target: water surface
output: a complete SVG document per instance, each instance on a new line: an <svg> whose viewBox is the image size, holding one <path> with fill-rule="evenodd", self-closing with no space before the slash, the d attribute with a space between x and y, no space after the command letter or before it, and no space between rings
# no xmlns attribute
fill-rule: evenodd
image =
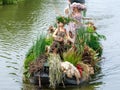
<svg viewBox="0 0 120 90"><path fill-rule="evenodd" d="M0 90L36 90L35 86L27 84L23 84L22 82L23 62L26 54L28 50L32 45L34 41L41 32L46 32L48 26L54 22L56 16L64 13L64 8L66 8L67 4L64 0L25 0L16 5L0 6L0 82ZM102 69L100 73L96 77L93 81L91 81L89 85L81 87L71 87L64 89L75 90L114 90L119 90L120 86L120 76L119 78L120 72L120 41L120 33L119 29L120 25L120 11L119 13L120 5L120 1L118 0L103 0L105 1L97 0L87 0L86 3L88 9L87 10L87 15L88 17L92 17L94 22L98 29L98 32L105 35L107 38L107 40L102 42L104 49L103 57L105 57L105 60L102 60L101 65Z"/></svg>

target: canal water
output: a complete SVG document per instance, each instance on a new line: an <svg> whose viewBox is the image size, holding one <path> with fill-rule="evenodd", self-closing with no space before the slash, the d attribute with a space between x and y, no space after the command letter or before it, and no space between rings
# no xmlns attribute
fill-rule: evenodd
<svg viewBox="0 0 120 90"><path fill-rule="evenodd" d="M28 50L41 32L46 32L48 28L48 26L54 22L56 16L62 14L60 15L64 15L64 10L68 5L66 1L68 0L25 0L19 3L20 4L12 5L0 6L0 90L37 90L35 86L29 84L25 84L22 82L23 64L25 56ZM63 90L114 90L119 90L120 86L120 48L120 30L119 32L120 24L120 11L119 13L120 5L120 0L103 0L105 1L97 0L86 0L87 10L87 15L88 17L92 17L94 22L97 27L99 33L104 34L107 38L107 40L103 41L102 42L104 51L102 56L106 58L101 61L101 71L89 84L82 87L69 87ZM61 88L57 89L61 90Z"/></svg>

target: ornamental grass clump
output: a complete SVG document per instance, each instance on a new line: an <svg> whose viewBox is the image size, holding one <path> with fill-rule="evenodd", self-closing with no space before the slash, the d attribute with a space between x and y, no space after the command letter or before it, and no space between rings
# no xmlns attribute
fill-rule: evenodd
<svg viewBox="0 0 120 90"><path fill-rule="evenodd" d="M102 54L102 44L100 42L103 38L105 41L106 37L103 35L101 35L96 32L91 32L87 31L89 35L89 39L90 37L89 42L88 40L86 44L98 53L98 56L101 56Z"/></svg>
<svg viewBox="0 0 120 90"><path fill-rule="evenodd" d="M40 35L40 37L38 37L36 43L33 45L35 45L33 49L33 53L35 57L36 60L41 54L43 54L45 52L46 40L45 36L44 35Z"/></svg>
<svg viewBox="0 0 120 90"><path fill-rule="evenodd" d="M58 85L59 85L61 81L62 77L61 66L60 65L61 61L59 60L61 60L58 54L50 54L49 58L48 56L49 70L49 75L50 87L51 87L55 88L57 84Z"/></svg>
<svg viewBox="0 0 120 90"><path fill-rule="evenodd" d="M104 39L105 41L106 37L105 36L97 33L95 26L93 26L94 24L91 26L91 25L87 27L86 31L87 31L88 34L90 39L89 40L87 43L87 45L97 52L99 57L100 56L102 55L102 46L100 42L100 41Z"/></svg>
<svg viewBox="0 0 120 90"><path fill-rule="evenodd" d="M88 42L90 38L89 38L88 34L85 29L85 28L82 27L78 29L76 35L75 47L77 48L77 53L82 54L83 54L84 50L84 45L85 47L86 42Z"/></svg>
<svg viewBox="0 0 120 90"><path fill-rule="evenodd" d="M74 49L75 48L72 48L63 54L64 60L65 61L67 61L71 63L76 66L76 65L80 60L81 62L81 55L77 53L76 52Z"/></svg>
<svg viewBox="0 0 120 90"><path fill-rule="evenodd" d="M77 52L82 54L84 51L84 46L87 45L97 52L99 57L100 56L102 55L102 46L100 42L102 39L105 39L105 36L103 35L98 34L93 28L89 28L89 26L87 29L83 28L79 28L77 31L77 35L76 38L77 36L75 46L76 46L78 50L79 51Z"/></svg>

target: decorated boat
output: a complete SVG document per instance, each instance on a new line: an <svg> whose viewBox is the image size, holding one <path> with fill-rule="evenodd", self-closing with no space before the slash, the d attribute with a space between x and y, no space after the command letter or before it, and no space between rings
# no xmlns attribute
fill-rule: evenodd
<svg viewBox="0 0 120 90"><path fill-rule="evenodd" d="M23 81L31 83L37 85L40 87L44 86L48 85L47 86L55 88L56 87L61 86L65 87L67 85L81 85L84 83L89 82L90 78L99 71L100 67L98 63L101 59L102 51L102 46L100 42L103 39L105 39L105 36L98 33L95 26L93 22L87 21L83 23L77 23L79 22L74 19L69 17L62 16L58 16L56 19L56 23L52 26L49 27L48 32L47 34L41 34L34 43L26 55L25 61L24 64L24 76ZM65 26L73 25L73 24L77 25L77 28L75 28L75 32L73 31L66 31Z"/></svg>

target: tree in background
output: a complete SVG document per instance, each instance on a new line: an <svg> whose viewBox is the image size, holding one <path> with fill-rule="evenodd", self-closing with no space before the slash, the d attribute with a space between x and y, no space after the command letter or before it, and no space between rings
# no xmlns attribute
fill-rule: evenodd
<svg viewBox="0 0 120 90"><path fill-rule="evenodd" d="M16 3L18 0L1 0L2 5L7 5Z"/></svg>

